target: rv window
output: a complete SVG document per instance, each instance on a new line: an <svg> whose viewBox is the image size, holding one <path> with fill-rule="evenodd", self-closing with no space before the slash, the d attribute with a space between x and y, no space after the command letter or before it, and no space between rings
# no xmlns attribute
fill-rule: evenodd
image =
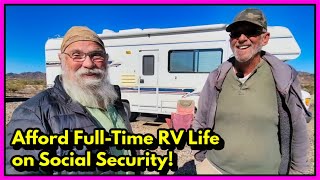
<svg viewBox="0 0 320 180"><path fill-rule="evenodd" d="M210 72L216 68L221 64L222 60L222 50L199 50L199 54L198 63L197 72Z"/></svg>
<svg viewBox="0 0 320 180"><path fill-rule="evenodd" d="M170 55L169 56L169 60L170 64L169 69L170 67L169 72L194 72L194 52L192 51L171 51Z"/></svg>
<svg viewBox="0 0 320 180"><path fill-rule="evenodd" d="M145 55L147 56L143 56L143 75L154 75L154 56L152 55Z"/></svg>
<svg viewBox="0 0 320 180"><path fill-rule="evenodd" d="M222 49L209 49L204 50L175 50L169 51L169 72L172 73L206 73L210 72L221 64L222 60Z"/></svg>

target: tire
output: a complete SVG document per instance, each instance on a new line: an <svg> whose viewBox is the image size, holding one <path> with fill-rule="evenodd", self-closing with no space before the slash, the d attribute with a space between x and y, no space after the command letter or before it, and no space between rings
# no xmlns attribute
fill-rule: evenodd
<svg viewBox="0 0 320 180"><path fill-rule="evenodd" d="M140 114L141 113L133 112L132 111L130 118L129 117L130 122L133 121L137 120L136 119Z"/></svg>
<svg viewBox="0 0 320 180"><path fill-rule="evenodd" d="M129 118L130 123L131 122L136 120L136 119L139 115L139 113L135 112L131 112L129 103L125 101L123 102L124 108L124 109L126 113Z"/></svg>
<svg viewBox="0 0 320 180"><path fill-rule="evenodd" d="M130 120L131 115L130 106L128 102L122 102L124 107L124 109L127 115L127 118L128 116Z"/></svg>

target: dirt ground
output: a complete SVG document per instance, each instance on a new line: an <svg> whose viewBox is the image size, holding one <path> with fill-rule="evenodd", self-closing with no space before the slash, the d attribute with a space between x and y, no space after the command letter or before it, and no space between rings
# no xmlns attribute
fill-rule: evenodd
<svg viewBox="0 0 320 180"><path fill-rule="evenodd" d="M131 123L134 133L152 133L156 138L156 132L158 128L169 128L162 118L160 122L154 121L155 117L139 116L137 120ZM178 171L174 172L169 171L168 174L185 175L190 175L195 174L195 169L190 147L186 146L183 150L175 150L175 152L178 156ZM315 137L315 133L314 129L315 125L315 121L314 117L315 113L314 108L314 96L312 96L312 100L311 105L309 110L312 112L313 116L311 121L308 125L308 130L310 147L309 150L308 157L310 165L309 167L308 174L314 175L315 171L315 151L314 147ZM11 116L14 110L17 106L21 104L21 102L13 102L11 103L6 103L6 125L10 120ZM159 148L154 151L159 155L164 155L168 152ZM154 171L152 172L146 171L145 174L159 174Z"/></svg>

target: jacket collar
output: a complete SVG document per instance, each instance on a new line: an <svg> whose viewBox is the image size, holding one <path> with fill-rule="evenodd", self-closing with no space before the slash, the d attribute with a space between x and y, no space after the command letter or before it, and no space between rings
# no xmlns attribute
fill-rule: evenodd
<svg viewBox="0 0 320 180"><path fill-rule="evenodd" d="M271 68L272 73L275 80L276 86L278 90L281 94L288 94L290 86L295 78L296 78L297 74L290 66L284 63L274 56L269 53L262 51L262 58L268 63ZM223 82L228 72L231 68L234 61L235 61L234 57L231 57L218 68L218 73L215 86L219 90L221 90Z"/></svg>
<svg viewBox="0 0 320 180"><path fill-rule="evenodd" d="M265 52L262 52L265 54L261 57L270 65L273 76L275 80L278 91L283 94L288 94L290 87L297 75L297 72L287 64L282 62L282 61L277 58L269 53Z"/></svg>
<svg viewBox="0 0 320 180"><path fill-rule="evenodd" d="M221 65L218 69L218 73L216 81L216 85L215 85L218 90L221 90L222 86L223 83L226 76L228 72L232 67L233 61L234 61L234 57L233 57L229 59Z"/></svg>
<svg viewBox="0 0 320 180"><path fill-rule="evenodd" d="M54 81L54 85L53 88L55 92L59 93L61 99L62 98L67 104L70 100L71 102L71 97L67 94L62 84L62 77L63 76L60 75L56 76L56 77Z"/></svg>

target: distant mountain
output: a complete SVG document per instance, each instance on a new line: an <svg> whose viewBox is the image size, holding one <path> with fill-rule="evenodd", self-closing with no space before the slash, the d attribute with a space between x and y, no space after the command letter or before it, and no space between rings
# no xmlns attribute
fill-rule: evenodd
<svg viewBox="0 0 320 180"><path fill-rule="evenodd" d="M314 84L314 74L309 73L305 72L298 72L299 74L298 76L301 83L303 84L307 84L312 83Z"/></svg>
<svg viewBox="0 0 320 180"><path fill-rule="evenodd" d="M299 73L298 76L300 82L303 90L304 90L310 93L310 94L314 94L315 86L314 74L312 74L305 72L297 72Z"/></svg>
<svg viewBox="0 0 320 180"><path fill-rule="evenodd" d="M306 72L299 71L297 72L301 75L311 76L314 76L314 74Z"/></svg>
<svg viewBox="0 0 320 180"><path fill-rule="evenodd" d="M7 73L6 75L6 79L28 79L41 80L45 80L46 78L46 73L40 72L24 72L19 74L15 73Z"/></svg>

